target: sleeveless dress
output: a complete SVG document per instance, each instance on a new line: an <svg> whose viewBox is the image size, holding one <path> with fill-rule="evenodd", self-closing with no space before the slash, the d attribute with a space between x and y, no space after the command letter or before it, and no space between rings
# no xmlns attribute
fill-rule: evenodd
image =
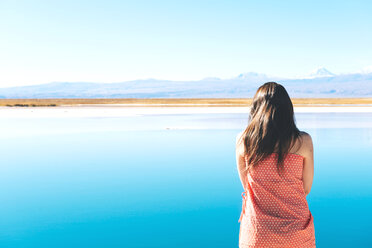
<svg viewBox="0 0 372 248"><path fill-rule="evenodd" d="M242 193L243 201L242 210L240 218L239 248L246 248L250 247L261 248L278 247L295 248L311 248L316 247L315 242L315 232L312 213L310 212L303 187L302 177L303 167L303 156L292 153L288 153L284 160L284 171L281 176L277 172L276 167L278 153L272 153L262 161L255 168L252 173L248 173L244 189L246 190Z"/></svg>

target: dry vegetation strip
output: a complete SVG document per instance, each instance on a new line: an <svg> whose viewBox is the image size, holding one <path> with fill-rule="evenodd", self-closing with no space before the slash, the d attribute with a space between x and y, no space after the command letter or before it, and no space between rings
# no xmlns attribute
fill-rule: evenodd
<svg viewBox="0 0 372 248"><path fill-rule="evenodd" d="M197 104L194 106L247 106L251 103L252 99L248 98L189 98L167 99L163 98L149 99L121 98L117 99L105 99L101 98L99 99L0 99L0 106L19 107L59 106L64 105L69 105L74 106L74 105L119 104L128 104L128 106L139 106L135 104L146 104L144 106L158 106L163 104L167 104L167 106L189 106L189 104ZM292 98L292 101L295 106L315 106L324 104L328 105L329 104L372 104L372 98Z"/></svg>

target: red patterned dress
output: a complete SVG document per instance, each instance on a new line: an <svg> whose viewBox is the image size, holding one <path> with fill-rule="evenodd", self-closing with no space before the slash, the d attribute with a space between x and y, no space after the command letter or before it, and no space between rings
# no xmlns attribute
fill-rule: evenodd
<svg viewBox="0 0 372 248"><path fill-rule="evenodd" d="M302 176L303 168L303 157L297 154L289 153L284 160L284 172L281 176L277 173L276 166L278 153L273 153L262 161L254 169L252 173L248 173L246 177L245 190L242 195L243 199L242 213L240 219L239 248L246 248L250 247L261 248L279 247L294 248L311 248L315 247L315 234L313 218L308 206L303 186Z"/></svg>

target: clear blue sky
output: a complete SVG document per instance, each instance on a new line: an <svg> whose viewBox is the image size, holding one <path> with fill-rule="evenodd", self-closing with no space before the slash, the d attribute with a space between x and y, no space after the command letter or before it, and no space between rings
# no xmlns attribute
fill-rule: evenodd
<svg viewBox="0 0 372 248"><path fill-rule="evenodd" d="M242 73L253 71L270 75L293 77L307 74L315 68L322 66L335 73L344 73L355 72L372 65L372 1L236 1L232 0L220 1L187 0L183 1L143 1L139 0L125 1L90 1L67 0L59 1L15 0L0 1L0 87L35 84L60 81L116 82L137 79L151 78L181 80L196 80L208 77L230 78Z"/></svg>

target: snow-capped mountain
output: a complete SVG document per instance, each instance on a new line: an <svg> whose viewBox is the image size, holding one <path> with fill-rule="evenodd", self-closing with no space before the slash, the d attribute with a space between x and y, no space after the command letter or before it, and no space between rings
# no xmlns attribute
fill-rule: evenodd
<svg viewBox="0 0 372 248"><path fill-rule="evenodd" d="M335 76L335 74L330 72L330 71L323 67L321 67L311 72L309 76L312 78L325 77L331 77Z"/></svg>
<svg viewBox="0 0 372 248"><path fill-rule="evenodd" d="M359 72L363 74L368 74L372 73L372 65L370 66L365 67Z"/></svg>

